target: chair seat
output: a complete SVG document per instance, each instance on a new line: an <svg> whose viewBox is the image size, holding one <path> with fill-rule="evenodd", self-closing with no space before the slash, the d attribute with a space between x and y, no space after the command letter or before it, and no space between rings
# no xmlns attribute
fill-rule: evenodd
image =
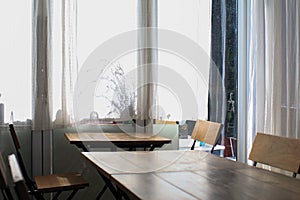
<svg viewBox="0 0 300 200"><path fill-rule="evenodd" d="M55 192L68 190L81 189L89 185L88 183L80 174L76 173L68 173L66 174L54 174L42 176L37 176L33 179L35 179L36 186L38 191L43 193L48 192Z"/></svg>

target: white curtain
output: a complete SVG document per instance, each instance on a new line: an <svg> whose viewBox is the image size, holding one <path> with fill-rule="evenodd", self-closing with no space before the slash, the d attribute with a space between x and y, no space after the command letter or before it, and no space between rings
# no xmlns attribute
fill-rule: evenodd
<svg viewBox="0 0 300 200"><path fill-rule="evenodd" d="M78 73L77 48L77 0L63 0L62 3L62 73L61 88L62 92L61 93L61 113L57 113L62 115L56 117L62 117L56 121L56 125L60 124L63 125L69 125L74 122L73 115L73 96L75 84Z"/></svg>
<svg viewBox="0 0 300 200"><path fill-rule="evenodd" d="M299 84L299 52L300 40L299 27L300 1L296 0L250 0L249 31L249 50L248 61L249 71L248 78L249 82L248 111L248 128L247 133L248 145L248 154L257 131L293 138L300 138L300 118L299 105L300 101Z"/></svg>
<svg viewBox="0 0 300 200"><path fill-rule="evenodd" d="M32 151L32 175L36 176L37 175L49 174L52 170L52 121L52 53L51 14L51 1L45 0L33 0L33 13L32 20L33 24L32 43L32 97L33 101L32 112L32 139L31 137L32 145L31 144Z"/></svg>
<svg viewBox="0 0 300 200"><path fill-rule="evenodd" d="M147 132L153 132L152 119L157 118L156 113L156 98L157 68L157 15L157 0L146 0L144 1L139 1L138 4L138 45L138 76L137 99L137 119L142 121L147 120L147 125L144 131Z"/></svg>
<svg viewBox="0 0 300 200"><path fill-rule="evenodd" d="M32 83L33 87L32 92L33 90L33 107L32 105L33 111L33 130L41 131L42 130L50 130L52 127L52 89L51 84L52 76L51 69L52 65L51 42L51 28L50 17L51 9L50 2L46 0L41 1L34 1L33 8L33 26L32 63L33 69L32 73L33 81Z"/></svg>

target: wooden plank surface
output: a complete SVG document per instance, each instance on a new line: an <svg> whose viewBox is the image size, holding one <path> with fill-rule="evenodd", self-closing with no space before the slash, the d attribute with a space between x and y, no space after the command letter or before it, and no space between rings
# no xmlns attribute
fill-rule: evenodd
<svg viewBox="0 0 300 200"><path fill-rule="evenodd" d="M256 137L253 143L252 149L249 156L249 159L258 162L289 171L297 173L299 172L300 162L300 139L295 139L271 135L269 134L257 133Z"/></svg>
<svg viewBox="0 0 300 200"><path fill-rule="evenodd" d="M213 155L211 155L205 152L197 151L173 151L160 151L146 152L142 151L132 152L81 152L86 159L105 173L108 174L137 173L155 172L158 171L162 172L171 171L184 171L205 170L211 166L206 165L206 162L202 161L208 157L216 157Z"/></svg>
<svg viewBox="0 0 300 200"><path fill-rule="evenodd" d="M300 180L254 167L245 164L232 161L204 152L198 151L156 151L152 152L82 152L83 156L97 168L101 174L103 174L124 191L133 199L174 199L204 199L299 199L300 195ZM176 198L176 194L181 195L181 192L185 193L187 197L181 196ZM164 194L160 194L164 191L170 195L166 198Z"/></svg>
<svg viewBox="0 0 300 200"><path fill-rule="evenodd" d="M83 188L89 185L88 184L85 180L84 180L80 174L74 173L69 173L65 174L54 174L42 176L38 176L34 177L37 188L40 192L50 192L54 191L56 192L60 190L72 190L76 188Z"/></svg>
<svg viewBox="0 0 300 200"><path fill-rule="evenodd" d="M193 139L201 141L214 146L219 138L221 129L222 128L222 124L214 122L202 120L197 120L193 131L192 136Z"/></svg>
<svg viewBox="0 0 300 200"><path fill-rule="evenodd" d="M104 142L108 141L112 142L116 141L120 142L143 141L157 141L170 142L171 140L167 138L156 135L137 133L65 133L65 136L69 142L98 142L104 141Z"/></svg>
<svg viewBox="0 0 300 200"><path fill-rule="evenodd" d="M76 173L69 173L65 174L53 174L42 176L38 176L34 177L34 180L36 184L37 188L40 192L50 192L54 191L56 192L60 190L72 190L76 188L83 188L89 185L81 176L80 174Z"/></svg>
<svg viewBox="0 0 300 200"><path fill-rule="evenodd" d="M85 151L89 151L88 148L110 148L115 149L116 147L123 148L150 148L152 151L156 147L161 147L165 144L171 143L172 140L158 135L149 134L135 133L65 133L66 139L72 144L78 145L77 147L81 148Z"/></svg>
<svg viewBox="0 0 300 200"><path fill-rule="evenodd" d="M184 191L162 179L154 174L150 173L144 173L140 174L121 174L112 176L112 181L129 196L130 199L135 200L141 199L144 200L167 200L165 199L172 200L191 200L198 199Z"/></svg>
<svg viewBox="0 0 300 200"><path fill-rule="evenodd" d="M214 186L213 189L217 191L226 199L299 199L300 191L292 191L288 189L283 187L279 184L272 182L266 182L260 179L256 179L256 178L252 176L248 176L247 174L241 173L233 168L224 170L214 169L207 171L199 171L195 172L201 177L196 176L193 178L198 179L204 179L212 185L210 186ZM278 181L282 182L281 181L287 178L292 181L289 184L294 184L299 186L300 182L297 180L293 180L289 177L277 174L271 173L273 174L268 174L264 177L272 177ZM254 168L251 169L247 169L254 173L258 170ZM212 195L216 191L210 191L208 190ZM170 173L169 176L164 177L170 180ZM176 183L176 178L173 182Z"/></svg>

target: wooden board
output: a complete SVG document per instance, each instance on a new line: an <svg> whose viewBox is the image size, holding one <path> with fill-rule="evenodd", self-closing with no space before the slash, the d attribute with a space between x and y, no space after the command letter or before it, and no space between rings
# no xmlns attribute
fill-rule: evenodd
<svg viewBox="0 0 300 200"><path fill-rule="evenodd" d="M64 191L67 190L72 190L76 188L83 188L89 185L88 184L83 178L82 178L80 174L73 173L70 173L66 174L54 174L43 176L38 176L34 177L37 188L40 192L51 192L55 191L56 192L60 190Z"/></svg>
<svg viewBox="0 0 300 200"><path fill-rule="evenodd" d="M194 197L186 192L162 179L154 174L121 174L112 176L112 181L129 196L129 198L133 200L137 199L146 200L166 200L166 199L170 200L174 199L175 200L182 200L186 199L193 200L199 198Z"/></svg>
<svg viewBox="0 0 300 200"><path fill-rule="evenodd" d="M65 137L71 142L80 142L78 141L86 142L102 142L100 141L107 142L105 141L114 142L123 142L144 141L161 141L170 142L171 140L167 138L162 137L158 135L147 134L137 133L65 133Z"/></svg>
<svg viewBox="0 0 300 200"><path fill-rule="evenodd" d="M217 142L219 138L221 129L222 128L222 124L208 121L202 120L197 120L193 131L192 136L193 139L201 141L214 146Z"/></svg>
<svg viewBox="0 0 300 200"><path fill-rule="evenodd" d="M257 133L256 137L253 143L252 149L249 156L249 159L256 162L265 164L292 172L299 173L300 159L300 139L295 139L289 138L276 136L268 134L261 133Z"/></svg>
<svg viewBox="0 0 300 200"><path fill-rule="evenodd" d="M122 148L151 148L160 147L167 143L171 143L172 140L158 135L138 133L65 133L65 137L71 144L75 144L80 148L84 148L84 151L88 151L87 146L101 147L105 148L108 147L112 148L115 146Z"/></svg>
<svg viewBox="0 0 300 200"><path fill-rule="evenodd" d="M153 152L82 152L83 156L103 175L116 185L132 199L273 199L299 199L300 193L300 180L283 175L264 170L241 163L236 162L200 151L155 151Z"/></svg>

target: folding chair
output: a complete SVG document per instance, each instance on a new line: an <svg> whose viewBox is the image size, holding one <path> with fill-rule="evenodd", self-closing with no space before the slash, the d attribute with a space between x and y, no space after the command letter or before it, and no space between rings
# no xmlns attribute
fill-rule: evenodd
<svg viewBox="0 0 300 200"><path fill-rule="evenodd" d="M12 178L15 185L15 190L18 197L18 199L27 200L29 200L29 195L27 191L27 189L25 185L24 179L15 155L13 154L12 154L8 156L9 164L11 171Z"/></svg>
<svg viewBox="0 0 300 200"><path fill-rule="evenodd" d="M34 196L37 199L44 199L41 194L46 193L56 193L52 199L56 199L63 191L67 191L72 190L71 194L68 197L68 199L72 199L79 189L83 189L89 185L87 181L78 173L56 174L47 175L34 177L34 182L29 177L24 164L22 156L20 152L21 147L14 128L13 124L10 124L9 126L14 145L16 150L16 154L20 167L22 173L26 184L29 190Z"/></svg>
<svg viewBox="0 0 300 200"><path fill-rule="evenodd" d="M293 173L293 177L300 173L300 139L295 139L284 137L277 136L258 132L253 143L251 151L249 157L250 160L254 161L254 167L259 163L264 164L284 170L289 171Z"/></svg>
<svg viewBox="0 0 300 200"><path fill-rule="evenodd" d="M5 165L2 155L2 153L0 153L0 182L1 190L4 200L13 200L13 197L8 185L7 181L7 177L6 174L7 174Z"/></svg>
<svg viewBox="0 0 300 200"><path fill-rule="evenodd" d="M219 139L222 127L222 124L214 122L202 120L197 120L197 121L193 130L192 137L194 140L191 150L194 150L195 146L197 140L205 143L208 144L212 145L211 153L213 153L214 148L217 144L218 140Z"/></svg>

